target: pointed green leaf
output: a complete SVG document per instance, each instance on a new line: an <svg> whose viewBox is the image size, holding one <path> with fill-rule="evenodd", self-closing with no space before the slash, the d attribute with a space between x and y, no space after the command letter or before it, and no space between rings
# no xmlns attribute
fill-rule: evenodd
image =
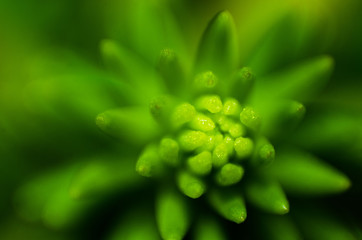
<svg viewBox="0 0 362 240"><path fill-rule="evenodd" d="M42 216L44 207L52 196L62 184L67 184L73 175L76 171L76 167L72 166L71 167L60 169L40 175L36 178L28 181L17 190L15 195L14 202L15 208L19 215L25 219L29 221L40 221Z"/></svg>
<svg viewBox="0 0 362 240"><path fill-rule="evenodd" d="M308 154L300 151L287 150L278 152L278 156L275 162L265 171L277 179L288 193L291 193L299 195L319 195L337 193L347 190L350 186L350 180L342 173L327 164Z"/></svg>
<svg viewBox="0 0 362 240"><path fill-rule="evenodd" d="M147 62L132 51L114 41L110 40L103 40L101 43L101 49L103 57L107 64L112 66L108 66L114 69L119 76L122 81L130 84L134 88L135 88L138 94L138 98L144 99L149 101L152 97L164 94L165 92L165 86L161 78L151 64L147 63Z"/></svg>
<svg viewBox="0 0 362 240"><path fill-rule="evenodd" d="M270 99L277 98L281 98L294 99L300 101L306 100L315 95L321 90L329 79L333 69L333 59L328 56L321 56L302 63L284 71L273 75L261 80L257 84L255 93L253 95L253 103L270 101Z"/></svg>
<svg viewBox="0 0 362 240"><path fill-rule="evenodd" d="M237 64L238 51L237 44L237 36L233 19L230 13L226 11L224 11L217 14L214 18L209 24L204 34L200 43L199 48L196 64L196 71L198 72L210 70L214 72L218 76L224 78L230 76L235 69Z"/></svg>
<svg viewBox="0 0 362 240"><path fill-rule="evenodd" d="M272 137L278 137L287 136L299 125L305 114L306 110L305 106L301 103L296 101L286 100L280 101L270 101L269 104L264 104L263 110L259 110L262 112L263 118L265 121L263 122L262 131L265 135Z"/></svg>
<svg viewBox="0 0 362 240"><path fill-rule="evenodd" d="M358 115L346 113L337 113L334 108L330 111L320 111L320 114L315 114L311 117L305 120L296 133L295 137L296 137L295 141L298 145L311 150L317 151L334 152L342 155L345 162L353 158L348 157L346 160L346 154L354 153L353 149L362 146L362 136L361 119ZM313 138L309 137L313 135ZM318 134L314 133L318 132Z"/></svg>
<svg viewBox="0 0 362 240"><path fill-rule="evenodd" d="M158 134L159 129L152 118L148 110L143 108L137 107L129 107L127 108L115 109L107 111L98 115L96 119L96 123L101 130L110 135L135 144L140 144L148 142Z"/></svg>
<svg viewBox="0 0 362 240"><path fill-rule="evenodd" d="M190 223L190 219L188 206L185 198L177 192L168 189L164 190L158 194L156 202L156 216L158 228L161 235L162 239L167 240L181 240L185 235L189 227Z"/></svg>
<svg viewBox="0 0 362 240"><path fill-rule="evenodd" d="M59 186L44 207L42 215L42 219L45 225L50 228L57 230L67 229L75 227L87 216L87 213L99 203L99 198L92 199L74 200L69 194L69 187L70 181L68 181Z"/></svg>
<svg viewBox="0 0 362 240"><path fill-rule="evenodd" d="M208 198L212 206L220 215L229 220L239 224L245 221L247 214L244 200L242 196L236 192L232 192L225 190L213 190L208 196Z"/></svg>
<svg viewBox="0 0 362 240"><path fill-rule="evenodd" d="M22 187L19 190L15 198L15 206L20 215L33 221L37 221L41 220L49 228L57 230L62 230L74 227L81 221L87 212L99 202L100 198L88 200L78 201L74 200L69 194L69 186L78 166L71 166L71 167L58 170L58 171L43 175L37 179L30 181Z"/></svg>
<svg viewBox="0 0 362 240"><path fill-rule="evenodd" d="M119 157L104 155L106 156L101 156L90 159L82 166L80 168L73 178L70 187L69 192L72 198L79 199L83 199L102 195L106 195L115 191L122 191L136 188L143 183L143 179L134 170L134 161L130 159L119 159Z"/></svg>
<svg viewBox="0 0 362 240"><path fill-rule="evenodd" d="M122 55L121 57L122 51L118 43L112 40L108 39L105 39L101 41L100 45L100 49L103 60L104 63L108 70L118 75L122 76L124 74L124 69L122 69Z"/></svg>
<svg viewBox="0 0 362 240"><path fill-rule="evenodd" d="M284 192L280 185L277 182L270 179L260 179L256 180L247 182L245 189L247 200L255 206L267 212L275 214L285 214L289 212L289 204Z"/></svg>
<svg viewBox="0 0 362 240"><path fill-rule="evenodd" d="M268 33L265 35L263 40L259 42L256 49L246 65L249 66L257 72L259 77L264 76L283 67L292 62L298 57L297 54L303 47L299 45L303 41L300 35L303 33L303 30L298 22L297 18L294 14L290 13L285 16L281 15L281 18L274 26L270 27Z"/></svg>

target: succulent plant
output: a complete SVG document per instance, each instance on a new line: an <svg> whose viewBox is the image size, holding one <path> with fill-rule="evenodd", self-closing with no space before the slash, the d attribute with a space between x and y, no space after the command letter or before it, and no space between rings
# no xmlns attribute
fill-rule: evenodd
<svg viewBox="0 0 362 240"><path fill-rule="evenodd" d="M332 218L328 218L302 203L299 199L335 194L347 190L350 186L349 177L306 150L318 145L318 139L325 143L329 133L328 122L322 126L308 125L301 131L297 130L306 112L306 106L321 89L329 78L333 67L333 60L327 56L317 57L270 75L258 79L258 72L239 64L237 36L232 16L225 11L217 14L209 24L201 40L195 62L191 68L175 50L166 46L161 50L157 63L152 65L138 54L114 40L104 40L101 44L101 52L106 66L111 74L122 81L122 88L117 90L123 101L119 108L105 111L96 117L97 126L114 141L114 151L91 159L78 160L73 164L27 183L19 189L15 198L17 210L24 218L34 221L42 220L46 225L54 229L77 228L91 213L104 211L105 206L125 205L129 212L122 215L122 221L117 229L106 236L112 239L182 239L192 236L192 239L234 239L234 234L249 236L250 229L242 229L243 222L250 217L253 225L263 230L262 238L271 239L325 239L333 233L339 239L355 239L352 233ZM287 214L290 210L296 213L291 217ZM107 214L112 215L113 208L107 210ZM289 196L296 202L288 202ZM240 230L233 225L240 224ZM322 229L316 228L320 224Z"/></svg>

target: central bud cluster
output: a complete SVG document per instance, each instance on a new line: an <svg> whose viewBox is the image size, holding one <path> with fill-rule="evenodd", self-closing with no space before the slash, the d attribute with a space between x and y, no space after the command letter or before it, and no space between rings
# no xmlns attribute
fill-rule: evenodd
<svg viewBox="0 0 362 240"><path fill-rule="evenodd" d="M261 162L270 162L274 157L274 148L267 140L259 137L257 132L260 126L260 118L253 108L241 105L239 101L233 98L221 99L219 95L213 94L203 94L191 103L177 101L168 96L164 96L154 99L150 105L151 114L169 133L158 142L147 146L137 161L136 170L140 175L148 177L156 177L162 175L166 172L166 166L176 169L176 181L179 188L187 197L196 198L201 196L212 182L219 186L229 186L240 182L244 174L245 165ZM209 80L206 84L212 84Z"/></svg>

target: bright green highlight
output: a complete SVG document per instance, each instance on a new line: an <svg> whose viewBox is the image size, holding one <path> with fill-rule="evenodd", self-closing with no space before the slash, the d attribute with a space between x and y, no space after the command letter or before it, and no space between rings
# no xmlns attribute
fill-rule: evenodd
<svg viewBox="0 0 362 240"><path fill-rule="evenodd" d="M220 115L215 117L217 121L217 122L219 125L221 131L225 133L228 133L229 131L234 125L235 124L233 120L224 115Z"/></svg>
<svg viewBox="0 0 362 240"><path fill-rule="evenodd" d="M181 148L186 151L192 151L199 147L201 147L207 140L207 136L204 132L198 131L190 131L190 130L182 132L179 138L179 143Z"/></svg>
<svg viewBox="0 0 362 240"><path fill-rule="evenodd" d="M219 143L215 148L212 155L212 162L213 166L217 167L221 167L222 166L228 162L228 155L229 153L227 145L224 143Z"/></svg>
<svg viewBox="0 0 362 240"><path fill-rule="evenodd" d="M230 163L227 163L222 167L216 175L216 182L221 186L227 186L232 185L238 183L241 179L244 173L244 169L239 165L234 164Z"/></svg>
<svg viewBox="0 0 362 240"><path fill-rule="evenodd" d="M220 215L229 220L238 224L242 223L246 219L247 215L246 208L244 200L242 196L236 192L223 191L219 190L220 191L215 191L211 192L208 196L209 201L211 205Z"/></svg>
<svg viewBox="0 0 362 240"><path fill-rule="evenodd" d="M165 163L171 166L176 166L178 165L180 161L179 156L179 147L178 143L174 140L170 138L163 138L160 143L159 149L159 153L160 157L163 161Z"/></svg>
<svg viewBox="0 0 362 240"><path fill-rule="evenodd" d="M200 97L196 102L196 104L197 108L205 110L207 110L211 113L216 113L220 112L223 108L223 105L221 100L219 96L217 95L207 95Z"/></svg>
<svg viewBox="0 0 362 240"><path fill-rule="evenodd" d="M196 112L195 107L188 103L184 103L179 105L174 109L174 110L171 117L171 122L173 125L173 126L177 128L188 122L189 122L196 116Z"/></svg>
<svg viewBox="0 0 362 240"><path fill-rule="evenodd" d="M233 98L229 98L225 100L223 108L223 114L229 116L239 116L240 113L242 109L240 103L235 99Z"/></svg>
<svg viewBox="0 0 362 240"><path fill-rule="evenodd" d="M206 151L204 151L192 157L188 158L187 163L190 170L194 173L198 175L206 175L210 173L212 168L212 156L210 152Z"/></svg>
<svg viewBox="0 0 362 240"><path fill-rule="evenodd" d="M260 128L261 122L260 116L258 115L252 107L248 106L244 108L240 114L240 120L243 124L251 129L256 130L257 130Z"/></svg>
<svg viewBox="0 0 362 240"><path fill-rule="evenodd" d="M156 202L156 218L159 231L163 240L182 240L188 229L190 224L189 210L187 206L186 199L176 191L166 190L159 193Z"/></svg>
<svg viewBox="0 0 362 240"><path fill-rule="evenodd" d="M224 139L223 143L225 143L227 148L228 154L231 155L234 153L234 139L229 136L225 136Z"/></svg>
<svg viewBox="0 0 362 240"><path fill-rule="evenodd" d="M234 148L238 159L244 159L250 157L252 154L254 149L254 145L253 141L249 138L246 138L240 137L234 140Z"/></svg>
<svg viewBox="0 0 362 240"><path fill-rule="evenodd" d="M215 124L212 120L212 119L203 114L199 114L201 113L197 114L195 118L190 122L190 127L196 130L199 130L204 132L211 131L215 128Z"/></svg>
<svg viewBox="0 0 362 240"><path fill-rule="evenodd" d="M183 171L178 174L177 181L178 186L181 191L182 192L187 196L194 199L198 198L206 191L206 187L202 180L195 176L185 171Z"/></svg>
<svg viewBox="0 0 362 240"><path fill-rule="evenodd" d="M261 179L249 182L246 186L246 196L249 202L261 209L269 213L278 214L285 214L289 212L289 203L286 197L284 192L279 184L275 181L269 179L265 180L259 180Z"/></svg>
<svg viewBox="0 0 362 240"><path fill-rule="evenodd" d="M246 131L246 130L241 124L237 123L230 125L229 131L230 135L234 138L240 137L245 135Z"/></svg>

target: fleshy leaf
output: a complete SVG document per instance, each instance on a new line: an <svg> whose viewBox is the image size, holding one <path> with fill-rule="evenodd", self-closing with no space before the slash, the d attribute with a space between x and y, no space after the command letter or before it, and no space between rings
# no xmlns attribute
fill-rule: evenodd
<svg viewBox="0 0 362 240"><path fill-rule="evenodd" d="M181 90L184 90L185 84L185 74L178 57L175 52L171 49L163 49L161 52L159 60L157 67L157 69L159 73L162 77L167 87L170 91L172 93L178 94L182 94Z"/></svg>
<svg viewBox="0 0 362 240"><path fill-rule="evenodd" d="M263 118L265 121L263 122L262 131L264 134L270 137L276 137L280 138L289 134L299 125L305 114L306 110L305 106L301 103L296 101L286 100L281 100L279 101L272 101L268 104L264 104L264 108L259 111L262 111Z"/></svg>
<svg viewBox="0 0 362 240"><path fill-rule="evenodd" d="M196 64L196 72L208 71L209 70L213 71L218 76L224 80L225 77L229 77L231 73L232 74L236 67L238 54L237 37L233 18L229 12L224 11L217 14L214 18L209 24L202 38L199 48Z"/></svg>
<svg viewBox="0 0 362 240"><path fill-rule="evenodd" d="M227 163L218 171L215 177L216 179L217 184L218 184L221 186L229 186L237 183L240 181L244 174L244 170L242 166L235 164L231 163Z"/></svg>
<svg viewBox="0 0 362 240"><path fill-rule="evenodd" d="M157 146L153 144L149 144L144 150L139 157L136 164L136 172L142 176L147 177L156 177L160 176L164 172L164 168L163 163L160 156L158 146Z"/></svg>
<svg viewBox="0 0 362 240"><path fill-rule="evenodd" d="M235 192L231 192L227 190L213 190L208 196L209 201L212 206L220 215L229 220L239 224L245 221L247 215L246 210L245 203L243 198L239 193Z"/></svg>
<svg viewBox="0 0 362 240"><path fill-rule="evenodd" d="M188 157L187 163L190 170L194 173L198 175L206 175L210 173L212 168L212 157L211 153L207 151L203 151L203 152L189 158Z"/></svg>
<svg viewBox="0 0 362 240"><path fill-rule="evenodd" d="M256 165L266 165L270 164L274 161L275 155L275 151L274 147L265 137L259 136L256 140L254 153L251 160L252 164Z"/></svg>
<svg viewBox="0 0 362 240"><path fill-rule="evenodd" d="M239 70L238 70L233 78L229 88L229 94L234 97L240 102L242 103L246 102L252 91L254 86L256 77L255 76L254 72L248 67L244 67Z"/></svg>
<svg viewBox="0 0 362 240"><path fill-rule="evenodd" d="M342 192L346 190L350 187L350 180L342 173L327 164L312 156L304 152L288 150L278 152L278 156L274 163L266 171L267 173L276 178L287 192L297 195L322 195Z"/></svg>
<svg viewBox="0 0 362 240"><path fill-rule="evenodd" d="M49 174L29 182L21 188L19 190L16 197L15 202L16 207L20 215L28 219L35 221L42 220L44 224L50 228L58 230L63 229L67 229L75 226L85 216L87 212L99 202L99 198L89 200L77 201L71 198L69 194L69 185L74 174L76 168L74 167L58 170L58 172Z"/></svg>
<svg viewBox="0 0 362 240"><path fill-rule="evenodd" d="M179 165L181 158L180 160L179 153L179 144L174 140L170 138L163 138L160 143L159 150L160 157L163 162L171 166L175 166Z"/></svg>
<svg viewBox="0 0 362 240"><path fill-rule="evenodd" d="M149 101L152 97L164 94L166 92L164 83L161 78L151 64L148 63L143 59L138 56L133 52L125 47L111 40L103 40L101 43L101 48L103 57L110 68L116 69L116 71L123 82L129 83L132 87L136 89L138 94L137 97L146 100L144 101Z"/></svg>
<svg viewBox="0 0 362 240"><path fill-rule="evenodd" d="M188 210L186 199L181 195L177 192L167 189L160 192L157 198L156 205L156 216L158 228L161 235L162 239L167 240L182 240L187 231L190 224L189 208Z"/></svg>
<svg viewBox="0 0 362 240"><path fill-rule="evenodd" d="M182 171L178 174L177 179L177 183L180 190L187 196L194 199L198 198L202 195L203 195L206 190L206 187L203 181L199 178L185 171Z"/></svg>
<svg viewBox="0 0 362 240"><path fill-rule="evenodd" d="M316 58L303 62L293 67L270 76L257 82L256 91L253 93L252 100L255 105L260 105L260 102L267 102L271 99L280 98L293 99L299 101L305 101L316 95L324 86L328 80L333 70L333 59L328 56L321 56Z"/></svg>
<svg viewBox="0 0 362 240"><path fill-rule="evenodd" d="M127 107L129 108L124 108L109 110L105 112L98 115L96 119L96 123L101 130L110 135L139 145L147 142L157 136L159 129L152 118L148 110L143 108L137 107Z"/></svg>
<svg viewBox="0 0 362 240"><path fill-rule="evenodd" d="M354 114L338 113L333 109L330 111L321 111L317 114L315 114L311 117L306 119L295 134L295 141L298 145L310 150L316 151L333 152L333 154L339 154L343 157L343 161L349 161L353 159L349 154L357 153L353 151L356 150L362 146L362 135L361 118ZM310 138L311 134L314 138ZM318 132L318 134L314 133Z"/></svg>
<svg viewBox="0 0 362 240"><path fill-rule="evenodd" d="M252 180L247 183L245 189L247 200L254 205L259 208L267 212L275 214L285 214L289 212L289 204L284 192L280 185L277 182L270 179L259 179L255 180Z"/></svg>
<svg viewBox="0 0 362 240"><path fill-rule="evenodd" d="M110 193L114 191L121 191L136 188L144 181L134 170L134 161L130 161L130 159L119 159L113 156L101 156L88 160L79 170L75 175L71 183L69 192L72 198L79 199L93 197Z"/></svg>

